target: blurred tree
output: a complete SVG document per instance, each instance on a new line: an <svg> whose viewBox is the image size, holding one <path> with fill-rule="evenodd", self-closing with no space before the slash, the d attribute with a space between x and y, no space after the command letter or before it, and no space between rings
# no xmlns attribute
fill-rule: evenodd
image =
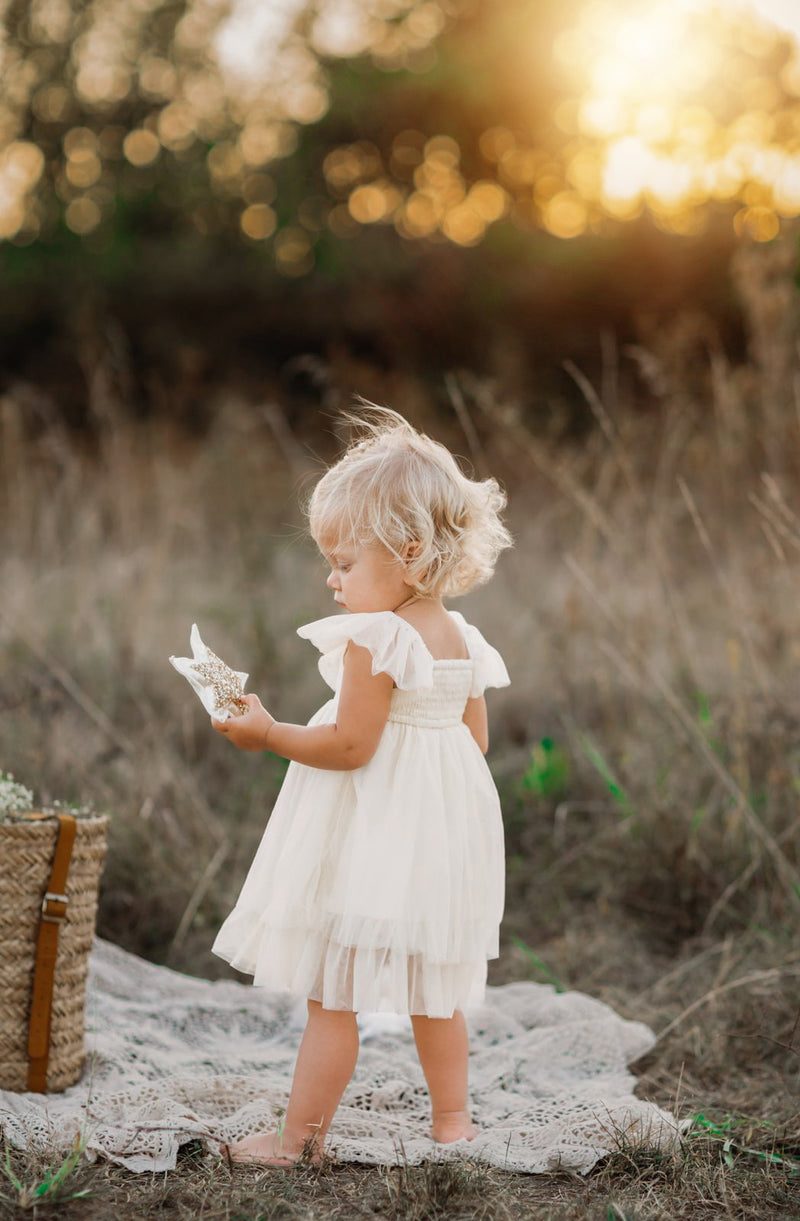
<svg viewBox="0 0 800 1221"><path fill-rule="evenodd" d="M698 9L673 0L277 0L15 0L4 9L0 47L0 277L0 333L7 376L43 370L79 403L97 345L86 341L111 311L130 340L128 360L150 371L134 398L197 418L202 387L234 370L245 394L260 383L267 358L274 369L308 351L379 367L435 371L465 363L478 371L498 371L519 395L534 378L540 402L561 402L575 391L558 370L560 359L596 351L599 326L630 336L640 324L635 314L676 311L686 299L735 328L735 310L724 267L734 240L771 240L783 220L800 213L800 66L790 40L739 12Z"/></svg>
<svg viewBox="0 0 800 1221"><path fill-rule="evenodd" d="M236 236L256 246L269 242L277 271L294 278L313 270L320 247L382 224L411 241L445 239L463 247L478 244L492 225L510 220L522 233L542 229L566 240L648 212L665 231L696 235L706 225L711 205L735 201L736 230L764 241L776 234L780 218L800 214L800 64L790 40L737 11L694 10L675 0L611 0L603 6L577 0L285 0L282 4L240 0L32 0L10 5L5 13L0 94L0 237L20 246L57 239L62 226L100 251L134 223L161 233Z"/></svg>

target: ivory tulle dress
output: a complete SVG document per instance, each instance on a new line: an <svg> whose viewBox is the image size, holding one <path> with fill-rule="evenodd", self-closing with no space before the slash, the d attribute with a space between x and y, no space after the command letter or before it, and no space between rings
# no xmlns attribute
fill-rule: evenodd
<svg viewBox="0 0 800 1221"><path fill-rule="evenodd" d="M503 912L505 883L503 822L498 796L487 763L462 718L467 699L510 682L501 656L459 612L448 612L460 628L470 657L466 659L434 659L417 630L398 614L390 611L332 615L296 629L320 650L319 670L335 695L312 716L309 725L335 722L345 649L349 640L371 651L373 673L388 672L394 681L389 717L375 753L366 765L350 771L324 770L292 761L234 909L221 927L211 950L264 987L314 999L329 1009L416 1014L445 1018L484 999L488 959L498 957L498 929Z"/></svg>

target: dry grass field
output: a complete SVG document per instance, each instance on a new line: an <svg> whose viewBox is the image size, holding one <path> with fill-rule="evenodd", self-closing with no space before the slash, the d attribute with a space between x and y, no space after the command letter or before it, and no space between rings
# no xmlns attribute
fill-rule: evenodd
<svg viewBox="0 0 800 1221"><path fill-rule="evenodd" d="M749 326L749 361L733 368L696 318L655 333L649 346L608 356L599 386L574 371L593 425L579 442L542 438L496 387L461 372L450 384L455 406L446 438L479 469L494 471L508 488L515 549L503 557L493 584L467 598L462 607L505 654L513 686L489 696L493 737L489 758L502 798L507 832L508 890L500 959L490 966L490 984L528 978L594 994L659 1033L655 1048L637 1067L640 1094L695 1120L674 1157L623 1147L587 1177L505 1175L474 1164L373 1169L328 1163L287 1173L211 1166L187 1145L174 1173L136 1176L116 1167L6 1154L0 1166L0 1217L281 1219L594 1218L605 1221L799 1216L800 1178L800 368L791 249L743 251L735 271ZM92 389L96 436L83 444L9 392L0 404L0 763L45 799L90 800L113 815L109 857L101 892L99 933L146 957L203 976L227 970L208 949L241 884L284 769L279 759L237 755L215 736L167 656L186 652L191 622L283 719L306 719L326 697L312 654L294 627L330 610L323 565L304 533L296 499L335 448L334 438L289 442L271 416L222 400L210 436L191 440L156 422L134 423L99 372Z"/></svg>

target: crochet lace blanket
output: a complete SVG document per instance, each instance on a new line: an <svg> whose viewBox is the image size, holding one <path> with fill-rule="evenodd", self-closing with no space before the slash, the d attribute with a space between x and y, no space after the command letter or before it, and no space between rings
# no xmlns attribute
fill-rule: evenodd
<svg viewBox="0 0 800 1221"><path fill-rule="evenodd" d="M89 1159L105 1158L138 1172L172 1169L180 1145L195 1139L218 1156L213 1138L229 1141L276 1125L277 1113L286 1106L295 1059L306 1016L305 1002L240 983L193 978L147 962L99 938L92 952L87 1000L87 1064L81 1081L62 1094L40 1095L0 1091L0 1125L12 1146L66 1153L80 1133ZM429 1102L408 1018L385 1015L358 1015L362 1044L357 1067L332 1124L325 1148L341 1161L383 1165L467 1157L512 1171L587 1170L622 1143L672 1146L677 1136L676 1122L670 1114L633 1096L634 1079L625 1066L652 1046L654 1036L645 1025L620 1018L609 1006L579 993L556 993L551 986L520 982L487 989L485 1006L468 1011L471 1108L479 1133L475 1139L441 1146L429 1139Z"/></svg>

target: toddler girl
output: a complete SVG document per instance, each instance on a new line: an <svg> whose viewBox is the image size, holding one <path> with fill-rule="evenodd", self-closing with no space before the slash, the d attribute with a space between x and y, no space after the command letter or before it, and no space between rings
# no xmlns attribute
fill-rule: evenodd
<svg viewBox="0 0 800 1221"><path fill-rule="evenodd" d="M258 1133L227 1147L233 1160L285 1166L303 1155L318 1162L336 1108L355 1067L359 1043L356 1015L359 1010L409 1014L431 1101L433 1140L447 1142L475 1136L468 1109L466 1028L462 1009L483 1001L488 959L498 957L498 928L504 908L504 835L498 796L484 757L489 742L484 688L509 684L501 656L461 614L444 608L442 598L461 594L490 579L498 553L512 542L499 516L506 500L495 479L469 480L444 446L417 432L398 413L376 407L361 424L361 437L315 486L308 508L311 532L331 570L326 583L343 611L296 629L320 651L319 670L335 695L303 726L277 721L253 694L246 697L247 713L212 726L241 750L270 750L292 761L235 908L220 929L212 951L265 987L307 997L308 1015L282 1131Z"/></svg>

